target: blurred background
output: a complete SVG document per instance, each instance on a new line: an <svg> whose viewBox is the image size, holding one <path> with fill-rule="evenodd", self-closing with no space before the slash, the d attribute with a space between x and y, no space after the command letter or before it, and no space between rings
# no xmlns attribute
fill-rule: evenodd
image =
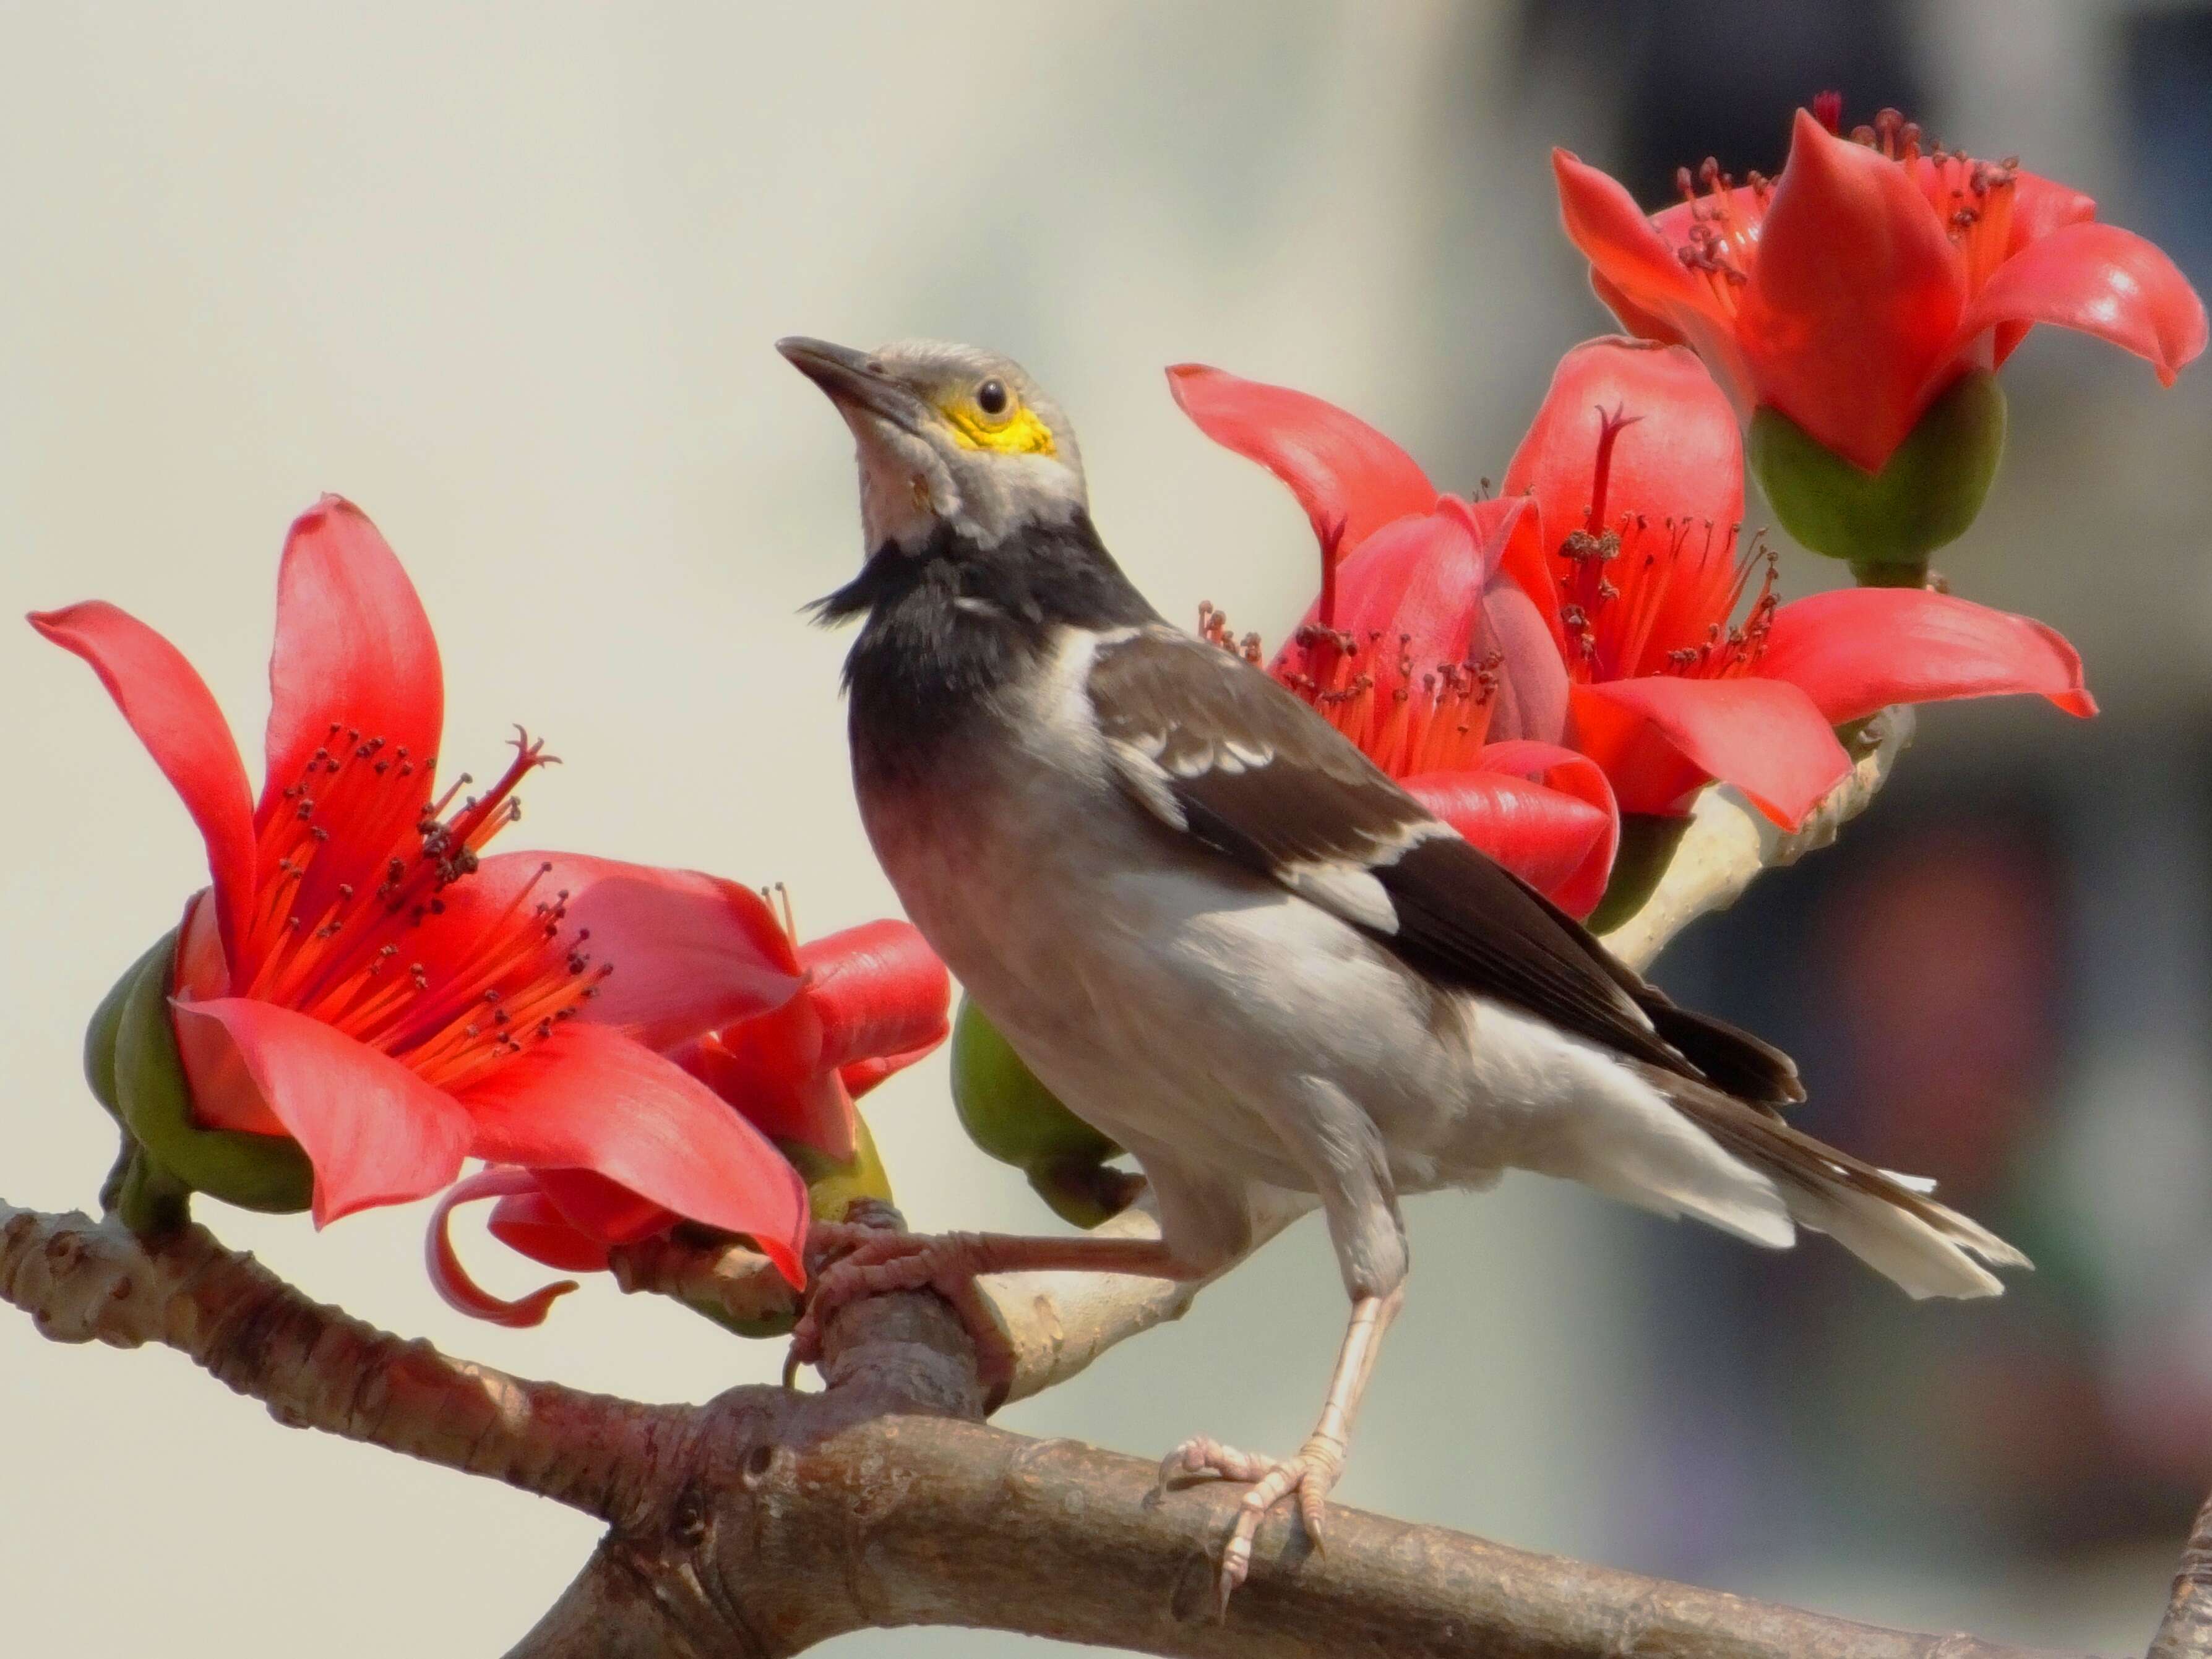
<svg viewBox="0 0 2212 1659"><path fill-rule="evenodd" d="M111 596L178 640L258 752L276 554L289 518L326 488L362 503L410 565L447 654L449 758L488 762L514 720L548 733L567 765L533 781L521 839L790 883L809 933L891 909L850 805L834 680L843 645L798 617L860 554L847 434L769 343L794 330L860 343L922 333L988 342L1024 360L1075 416L1108 542L1170 616L1211 600L1273 639L1312 590L1311 540L1286 491L1199 437L1166 398L1160 366L1194 358L1325 394L1395 434L1450 488L1499 472L1562 349L1608 325L1556 226L1547 148L1563 142L1662 203L1679 162L1778 167L1792 105L1834 86L1855 120L1895 102L1952 144L2066 179L2212 287L2212 12L2067 0L1181 5L383 6L355 16L276 5L0 7L0 613ZM2146 1642L2212 1461L2212 370L2163 395L2139 362L2045 330L2007 367L2015 435L1992 507L1942 563L1960 591L2055 622L2082 648L2105 716L2087 725L2017 702L1931 710L1896 783L1846 837L1681 939L1657 977L1796 1050L1815 1093L1808 1125L1886 1164L1929 1172L2041 1266L1996 1305L1913 1306L1822 1243L1774 1257L1530 1178L1412 1206L1416 1275L1340 1496L1392 1514L1871 1620L2122 1651ZM21 1650L206 1655L496 1652L528 1626L584 1559L595 1529L568 1511L349 1444L284 1432L171 1356L54 1347L10 1318L0 1348L0 1624ZM7 811L0 820L0 1196L46 1208L91 1203L113 1141L77 1076L77 1031L102 992L204 879L196 837L86 671L20 627L0 639ZM1306 1431L1342 1319L1335 1270L1309 1223L1206 1295L1197 1311L1004 1420L1151 1456L1196 1430L1286 1450ZM309 1227L209 1208L209 1220L322 1299L502 1366L647 1397L702 1399L781 1358L600 1281L520 1334L450 1315L422 1276L422 1207ZM868 1111L915 1226L1052 1226L1022 1182L959 1139L938 1059L872 1096ZM1015 1652L1018 1638L924 1631L849 1638L840 1655ZM465 1234L484 1276L511 1293L529 1265ZM1790 594L1835 575L1792 553Z"/></svg>

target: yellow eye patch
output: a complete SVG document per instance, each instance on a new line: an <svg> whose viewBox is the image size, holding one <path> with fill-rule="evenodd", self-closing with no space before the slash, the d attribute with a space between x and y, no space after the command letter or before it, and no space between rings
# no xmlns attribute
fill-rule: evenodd
<svg viewBox="0 0 2212 1659"><path fill-rule="evenodd" d="M1050 428L1026 404L1019 403L996 417L985 415L969 394L963 393L938 404L962 446L1010 454L1054 454L1056 447Z"/></svg>

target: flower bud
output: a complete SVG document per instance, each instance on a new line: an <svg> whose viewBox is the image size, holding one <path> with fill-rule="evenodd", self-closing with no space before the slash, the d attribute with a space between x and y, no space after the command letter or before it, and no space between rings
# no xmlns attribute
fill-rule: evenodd
<svg viewBox="0 0 2212 1659"><path fill-rule="evenodd" d="M951 1037L951 1093L962 1124L975 1145L994 1159L1024 1171L1033 1189L1064 1220L1088 1230L1126 1208L1141 1186L1140 1178L1106 1166L1122 1149L1067 1109L1036 1076L973 1001L963 997Z"/></svg>
<svg viewBox="0 0 2212 1659"><path fill-rule="evenodd" d="M126 1222L138 1231L155 1231L183 1220L185 1196L199 1190L241 1208L277 1213L305 1210L313 1195L313 1169L303 1150L289 1139L241 1131L203 1129L193 1120L190 1085L179 1053L169 1006L175 938L173 931L137 960L96 1009L86 1033L86 1072L92 1090L119 1120L130 1143L104 1195Z"/></svg>
<svg viewBox="0 0 2212 1659"><path fill-rule="evenodd" d="M1821 445L1776 408L1758 408L1750 425L1746 457L1776 516L1794 538L1812 551L1849 561L1862 585L1921 585L1933 550L1963 535L1983 506L2003 451L2007 422L2006 399L1994 373L1976 368L1965 372L1934 403L1878 473L1869 474Z"/></svg>

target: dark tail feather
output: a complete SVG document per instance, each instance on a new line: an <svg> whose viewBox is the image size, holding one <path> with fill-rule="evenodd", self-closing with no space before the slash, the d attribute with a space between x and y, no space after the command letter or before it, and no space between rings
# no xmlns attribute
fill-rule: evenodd
<svg viewBox="0 0 2212 1659"><path fill-rule="evenodd" d="M1780 1106L1802 1102L1806 1097L1795 1063L1784 1053L1753 1035L1723 1021L1678 1007L1650 987L1639 1000L1659 1036L1683 1055L1718 1091L1760 1105Z"/></svg>

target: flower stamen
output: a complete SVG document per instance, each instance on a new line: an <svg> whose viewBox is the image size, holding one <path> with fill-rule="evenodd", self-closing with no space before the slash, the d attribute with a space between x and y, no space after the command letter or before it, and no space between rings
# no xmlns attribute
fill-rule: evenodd
<svg viewBox="0 0 2212 1659"><path fill-rule="evenodd" d="M476 923L459 955L433 973L422 960L408 960L407 941L428 919L447 912L449 893L477 873L483 849L521 814L514 791L526 775L557 760L518 727L514 758L487 791L470 796L465 772L433 799L428 790L434 763L335 722L295 782L278 795L259 830L260 868L266 872L244 949L246 995L302 1012L396 1059L435 1087L453 1088L545 1038L577 1012L613 970L586 952L588 929L568 935L565 891L549 901L537 895L554 865L545 863L495 911ZM332 885L311 922L296 906L319 860L331 856L331 824L389 821L394 815L408 825L385 854L365 865L366 875ZM417 803L402 814L398 801Z"/></svg>

